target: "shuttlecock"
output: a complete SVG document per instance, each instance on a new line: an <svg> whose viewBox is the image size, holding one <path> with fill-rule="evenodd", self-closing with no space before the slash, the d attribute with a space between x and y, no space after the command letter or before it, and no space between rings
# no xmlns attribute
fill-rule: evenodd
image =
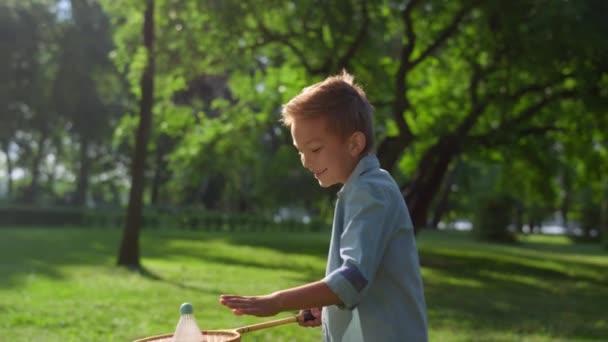
<svg viewBox="0 0 608 342"><path fill-rule="evenodd" d="M189 303L183 303L180 308L180 318L177 324L173 338L173 342L205 342L206 340L195 320L193 313L193 306Z"/></svg>

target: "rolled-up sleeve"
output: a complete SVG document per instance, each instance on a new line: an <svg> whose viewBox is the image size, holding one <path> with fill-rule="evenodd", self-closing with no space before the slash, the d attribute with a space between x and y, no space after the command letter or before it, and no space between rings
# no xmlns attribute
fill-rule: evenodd
<svg viewBox="0 0 608 342"><path fill-rule="evenodd" d="M390 210L382 193L375 193L368 187L355 187L348 196L348 203L345 203L344 218L344 229L340 237L340 258L343 265L325 276L324 281L333 292L339 297L343 304L342 308L351 309L355 308L362 299L375 276L381 261L391 233L386 222Z"/></svg>

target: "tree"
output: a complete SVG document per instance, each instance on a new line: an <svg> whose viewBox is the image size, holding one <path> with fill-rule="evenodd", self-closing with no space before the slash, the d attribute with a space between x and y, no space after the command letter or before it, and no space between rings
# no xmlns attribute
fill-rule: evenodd
<svg viewBox="0 0 608 342"><path fill-rule="evenodd" d="M7 188L9 199L12 195L13 191L12 173L13 171L13 156L11 149L18 124L19 112L18 114L17 91L18 85L15 79L11 76L16 65L16 54L18 41L16 36L21 29L25 29L25 25L20 25L19 19L14 10L3 4L0 7L0 50L7 52L0 54L0 91L0 119L3 123L0 127L0 146L5 157L6 162Z"/></svg>
<svg viewBox="0 0 608 342"><path fill-rule="evenodd" d="M55 110L63 116L70 124L70 131L79 148L76 175L76 187L71 202L75 205L84 205L89 186L94 160L93 150L106 138L110 136L111 120L110 104L102 98L101 83L107 80L108 75L112 75L108 55L112 47L109 34L108 20L97 3L92 3L72 0L70 10L71 15L63 20L63 31L58 60L59 66L54 82L53 93L53 102Z"/></svg>
<svg viewBox="0 0 608 342"><path fill-rule="evenodd" d="M55 68L56 62L54 51L57 35L56 19L51 10L51 4L47 1L34 1L26 3L8 3L2 5L3 24L6 29L1 32L7 39L2 39L3 51L2 57L6 63L2 63L0 75L3 93L0 113L3 123L0 133L0 139L7 158L9 168L20 167L28 172L29 184L16 195L21 202L33 203L37 201L41 184L41 169L53 135L58 123L54 114L47 106L50 95L51 82ZM9 172L9 189L13 188Z"/></svg>
<svg viewBox="0 0 608 342"><path fill-rule="evenodd" d="M520 138L530 136L541 137L559 128L554 126L554 111L560 103L580 97L586 89L595 87L601 77L588 77L592 70L605 72L598 56L605 55L605 45L600 37L588 36L598 40L593 49L580 41L581 35L589 35L602 21L596 14L604 5L598 2L583 5L542 1L532 2L490 3L472 0L452 1L424 1L412 0L400 6L390 2L343 1L325 3L318 7L313 2L291 3L269 3L265 8L254 8L248 1L234 8L246 19L231 25L249 33L241 36L243 45L252 49L251 55L264 57L262 83L269 85L290 67L290 74L300 70L300 79L306 81L335 72L346 66L352 68L363 84L369 83L368 94L377 108L380 144L377 151L382 165L402 180L404 195L416 227L426 226L428 213L447 171L459 155L482 146L489 150L512 145ZM288 88L287 95L299 89ZM376 80L393 79L388 83Z"/></svg>
<svg viewBox="0 0 608 342"><path fill-rule="evenodd" d="M151 128L152 110L154 99L154 80L155 60L154 43L155 39L154 32L154 0L147 0L144 14L143 29L143 41L146 52L146 63L141 79L140 119L138 127L131 171L131 187L127 212L127 216L118 258L118 265L140 269L139 233L141 228L144 184L144 173L148 142Z"/></svg>
<svg viewBox="0 0 608 342"><path fill-rule="evenodd" d="M600 82L606 71L604 32L600 16L603 2L572 3L547 1L496 3L471 0L412 0L401 5L391 1L344 0L320 3L312 1L286 2L279 1L257 2L245 1L202 2L183 0L156 3L166 15L158 16L157 81L152 146L157 154L152 197L157 200L160 186L171 188L169 202L190 204L203 202L220 209L271 210L286 203L311 207L328 193L300 185L309 181L290 152L289 134L277 123L281 105L307 85L347 66L355 74L376 108L379 147L378 154L384 167L390 170L401 184L417 228L426 225L428 212L446 201L435 201L449 170L456 170L455 161L484 160L484 155L522 149L514 154L514 165L526 169L526 159L562 140L580 115L587 115L591 98L602 98ZM106 7L116 7L111 12L116 28L114 62L131 81L134 95L138 93L134 82L143 64L133 27L138 23L130 5L107 2ZM545 190L540 183L529 176L526 193L540 192L543 199L558 192ZM287 186L298 184L297 197L268 180L282 178ZM563 105L577 101L585 103L581 112L568 111ZM137 121L127 116L118 131L125 132ZM542 141L521 146L517 143L528 139ZM214 80L216 87L199 80ZM446 190L440 196L448 199Z"/></svg>

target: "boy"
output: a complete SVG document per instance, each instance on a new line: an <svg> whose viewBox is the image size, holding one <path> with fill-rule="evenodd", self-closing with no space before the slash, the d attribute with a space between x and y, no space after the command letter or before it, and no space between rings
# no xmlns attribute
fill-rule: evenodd
<svg viewBox="0 0 608 342"><path fill-rule="evenodd" d="M305 89L285 105L282 112L282 121L291 131L293 142L299 153L303 166L312 172L322 187L344 184L338 193L325 278L299 287L278 291L268 295L247 297L222 294L219 301L238 315L247 314L259 316L271 316L283 311L311 308L315 320L299 324L305 326L317 326L323 324L323 341L427 341L426 311L418 258L411 220L403 198L397 185L388 172L380 169L378 159L372 154L374 143L372 109L362 89L353 83L353 77L344 71L339 75L330 77Z"/></svg>

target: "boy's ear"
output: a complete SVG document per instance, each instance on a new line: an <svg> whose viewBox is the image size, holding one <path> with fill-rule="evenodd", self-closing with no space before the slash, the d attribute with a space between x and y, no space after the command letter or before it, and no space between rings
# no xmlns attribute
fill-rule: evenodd
<svg viewBox="0 0 608 342"><path fill-rule="evenodd" d="M352 157L358 157L365 148L366 144L366 138L365 136L362 132L358 131L351 135L349 143L349 151Z"/></svg>

